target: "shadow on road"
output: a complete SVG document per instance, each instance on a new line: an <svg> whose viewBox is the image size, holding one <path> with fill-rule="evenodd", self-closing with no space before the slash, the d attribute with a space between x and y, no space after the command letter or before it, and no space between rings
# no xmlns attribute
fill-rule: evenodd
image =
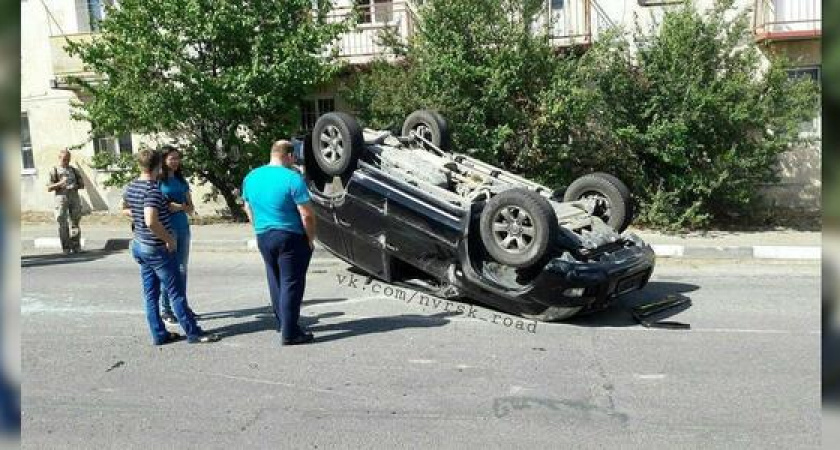
<svg viewBox="0 0 840 450"><path fill-rule="evenodd" d="M67 255L62 253L31 255L26 255L21 257L21 267L24 268L84 263L98 260L114 254L123 252L126 248L118 248L115 246L97 250L88 250L81 253Z"/></svg>
<svg viewBox="0 0 840 450"><path fill-rule="evenodd" d="M325 318L321 315L307 318L315 320L315 324L308 327L316 336L315 342L320 343L343 339L367 334L384 333L402 329L415 328L429 328L443 326L451 322L446 318L459 315L450 311L431 315L419 315L415 314L383 317L362 318L334 324L317 324L318 318ZM320 334L322 332L339 331L332 334Z"/></svg>
<svg viewBox="0 0 840 450"><path fill-rule="evenodd" d="M316 334L316 342L325 342L367 334L380 333L409 328L426 328L443 326L451 321L445 318L458 313L442 313L428 316L424 315L405 315L386 317L374 317L357 319L333 324L321 324L320 320L343 316L343 312L336 311L310 315L301 314L300 325ZM223 338L233 336L277 330L277 323L271 307L267 305L262 307L205 313L200 313L199 318L200 322L224 319L232 319L253 318L249 321L235 323L206 330L218 334ZM341 298L318 299L305 300L305 305L310 305L322 303L337 303L347 299ZM327 335L320 335L321 332L340 331L336 333Z"/></svg>
<svg viewBox="0 0 840 450"><path fill-rule="evenodd" d="M570 319L566 323L572 325L592 327L620 327L635 326L640 325L630 312L631 308L637 307L657 302L669 296L681 299L687 298L686 294L698 290L700 286L684 283L657 281L651 281L643 289L623 296L616 303L606 310ZM656 316L656 320L667 320L690 308L688 304L664 312Z"/></svg>
<svg viewBox="0 0 840 450"><path fill-rule="evenodd" d="M253 316L260 316L267 315L271 320L274 317L271 305L266 305L257 307L244 309L199 313L200 320L205 321L223 319L235 319ZM322 299L303 299L303 308L308 306L326 303L339 303L347 300L347 298L326 298Z"/></svg>

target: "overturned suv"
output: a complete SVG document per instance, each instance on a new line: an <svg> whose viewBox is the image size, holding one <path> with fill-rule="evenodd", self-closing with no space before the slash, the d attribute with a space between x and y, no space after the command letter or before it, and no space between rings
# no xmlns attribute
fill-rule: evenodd
<svg viewBox="0 0 840 450"><path fill-rule="evenodd" d="M352 116L340 112L321 116L303 146L303 164L314 208L319 220L319 240L328 251L373 277L392 283L426 291L439 297L471 299L509 313L544 321L553 321L606 308L618 296L646 286L656 261L652 249L632 233L620 234L632 219L632 204L628 188L612 175L596 173L579 178L563 191L555 191L465 155L450 151L448 125L438 112L421 110L407 117L400 137L387 131L363 130Z"/></svg>

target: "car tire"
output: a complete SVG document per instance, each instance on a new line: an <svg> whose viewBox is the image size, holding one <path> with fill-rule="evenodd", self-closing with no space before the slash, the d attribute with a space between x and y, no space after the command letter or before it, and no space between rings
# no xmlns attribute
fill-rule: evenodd
<svg viewBox="0 0 840 450"><path fill-rule="evenodd" d="M450 132L448 123L439 112L428 110L419 110L410 114L403 123L402 132L402 136L409 136L412 131L419 134L423 137L442 150L448 151L450 146Z"/></svg>
<svg viewBox="0 0 840 450"><path fill-rule="evenodd" d="M559 227L554 210L546 199L535 192L518 188L503 191L488 201L480 216L480 235L484 247L493 259L502 264L519 268L534 266L546 256L553 236L556 236Z"/></svg>
<svg viewBox="0 0 840 450"><path fill-rule="evenodd" d="M629 188L621 181L612 175L604 173L594 173L577 178L566 190L563 198L565 202L583 200L594 198L605 201L605 209L599 214L597 210L594 214L619 232L623 232L631 223L633 216L633 204Z"/></svg>
<svg viewBox="0 0 840 450"><path fill-rule="evenodd" d="M568 319L578 314L584 307L570 307L548 306L541 313L531 314L521 313L520 315L526 319L535 320L543 322L554 322Z"/></svg>
<svg viewBox="0 0 840 450"><path fill-rule="evenodd" d="M319 169L328 176L342 176L355 169L358 161L364 151L364 141L361 127L353 116L345 113L334 112L325 114L318 119L313 129L312 138L312 153Z"/></svg>

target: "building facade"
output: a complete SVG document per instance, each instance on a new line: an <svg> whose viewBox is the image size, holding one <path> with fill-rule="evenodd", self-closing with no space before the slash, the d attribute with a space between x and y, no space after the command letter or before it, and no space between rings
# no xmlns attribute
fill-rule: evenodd
<svg viewBox="0 0 840 450"><path fill-rule="evenodd" d="M110 173L92 169L89 162L97 152L132 153L143 144L156 145L154 138L136 135L90 137L90 124L71 119L71 101L82 101L79 92L63 80L68 76L92 77L77 58L70 57L63 48L67 40L87 40L98 31L97 23L105 14L104 5L114 0L30 0L21 2L21 208L25 211L50 211L54 202L45 188L48 173L62 148L75 146L74 160L85 176L88 188L84 195L85 209L89 211L117 211L121 191L103 186ZM819 81L821 76L821 2L817 0L738 0L737 7L748 10L751 17L753 36L765 55L785 54L791 62L790 77L807 76ZM684 0L546 0L545 13L534 26L547 28L554 44L559 47L592 44L604 30L614 26L633 27L637 21L643 29L660 20L668 9L681 6ZM377 34L386 27L393 27L406 39L416 30L421 0L335 0L334 20L348 17L354 5L360 10L360 20L355 28L342 36L335 45L339 59L350 64L365 64L377 57L393 57L378 43ZM803 132L817 138L816 144L791 150L780 158L781 182L765 188L767 199L776 207L816 212L820 209L821 119L817 116L811 123L803 124ZM348 111L348 107L338 94L340 85L339 81L307 97L301 106L301 128L310 129L320 115L333 111ZM216 214L225 206L213 202L199 205L199 213ZM714 0L698 0L697 8L709 8ZM197 199L208 189L195 185Z"/></svg>

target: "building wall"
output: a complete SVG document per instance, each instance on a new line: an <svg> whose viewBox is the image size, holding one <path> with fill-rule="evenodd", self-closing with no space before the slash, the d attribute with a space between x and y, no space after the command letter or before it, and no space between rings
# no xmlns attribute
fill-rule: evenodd
<svg viewBox="0 0 840 450"><path fill-rule="evenodd" d="M91 128L89 123L71 119L71 101L80 101L76 91L53 88L53 55L49 37L90 31L82 15L77 13L76 2L85 5L87 0L45 0L46 7L39 1L21 2L21 113L28 116L35 168L34 172L21 170L20 196L22 211L52 211L54 203L54 195L46 191L50 169L56 164L59 151L63 148L81 146L72 152L73 165L82 171L87 187L82 193L85 211L118 211L121 203L122 189L104 187L104 183L110 176L108 172L91 169L90 163L94 155L94 148L89 135ZM157 137L132 135L132 146L135 151L144 144L153 148L159 144ZM225 208L222 202L210 202L197 205L198 214L216 214ZM197 202L209 191L209 187L193 185L194 198Z"/></svg>
<svg viewBox="0 0 840 450"><path fill-rule="evenodd" d="M22 210L47 211L52 210L53 198L45 189L48 174L62 147L81 146L73 152L75 166L82 170L89 187L83 197L87 211L117 211L122 190L103 187L110 174L91 169L89 163L94 154L89 124L72 120L70 102L79 99L74 91L53 88L53 51L49 36L89 32L89 26L76 4L85 5L87 0L45 0L43 4L35 1L21 2L21 112L28 116L36 170L21 174L21 206ZM769 202L779 207L818 211L820 207L821 146L818 139L816 144L792 150L780 158L781 183L765 188ZM631 29L637 20L644 28L661 20L666 9L681 6L679 1L664 5L644 6L637 0L592 0L590 27L594 40L605 26L618 25ZM793 66L817 66L821 64L820 39L776 42L763 48L766 54L783 53L790 59ZM366 54L369 45L356 43L359 36L367 36L376 24L369 24L351 32L342 41L345 60L354 63L369 61L372 56ZM311 100L332 99L335 110L346 111L350 108L338 93L340 86L339 81L310 96ZM400 22L401 30L408 31L404 2L395 2L393 19ZM217 214L225 208L222 201L198 204L199 214ZM153 137L133 136L134 150L144 143L153 147L159 143ZM201 199L209 190L209 186L193 186L195 200ZM754 0L738 0L740 8L754 8ZM713 0L697 0L698 7L704 9L712 6ZM348 7L352 0L337 0L337 7ZM585 0L565 0L572 2Z"/></svg>

